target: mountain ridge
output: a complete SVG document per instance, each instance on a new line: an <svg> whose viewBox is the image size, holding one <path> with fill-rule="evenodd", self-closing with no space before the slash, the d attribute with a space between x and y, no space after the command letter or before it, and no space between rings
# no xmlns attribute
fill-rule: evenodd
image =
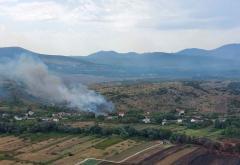
<svg viewBox="0 0 240 165"><path fill-rule="evenodd" d="M27 54L41 59L48 67L52 71L61 75L75 76L80 74L85 75L101 76L111 78L150 78L154 77L167 78L182 78L205 77L231 77L238 78L237 74L240 74L240 44L228 44L217 48L209 50L195 48L185 49L181 51L173 53L157 52L151 52L139 53L133 52L123 53L119 53L115 51L101 51L85 56L73 56L51 55L36 53L20 47L10 47L0 48L0 63L9 60L14 60L21 55Z"/></svg>
<svg viewBox="0 0 240 165"><path fill-rule="evenodd" d="M24 51L29 53L41 55L61 56L72 57L84 57L99 54L113 54L128 55L132 54L133 55L139 55L156 54L170 54L168 55L175 54L184 54L181 52L194 51L203 51L208 52L215 51L220 49L231 48L238 48L239 51L240 49L240 43L230 43L232 44L227 44L220 46L216 48L210 49L194 48L190 48L182 49L182 50L171 53L158 51L146 52L140 53L132 51L130 52L119 52L112 50L102 50L89 54L85 56L74 55L70 55L52 54L48 54L40 53L17 46L14 46L0 47L1 54L0 55L2 55L3 48L4 49L14 49L20 52L20 51L24 52Z"/></svg>

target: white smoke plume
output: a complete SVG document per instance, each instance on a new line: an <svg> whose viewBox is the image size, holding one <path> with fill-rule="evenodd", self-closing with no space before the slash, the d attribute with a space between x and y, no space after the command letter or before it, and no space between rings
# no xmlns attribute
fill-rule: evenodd
<svg viewBox="0 0 240 165"><path fill-rule="evenodd" d="M112 103L106 101L104 97L97 93L92 90L87 89L87 87L81 84L78 84L73 87L68 87L62 82L60 78L50 72L45 64L39 60L28 56L20 56L20 58L14 61L8 62L0 66L0 76L15 81L20 82L26 86L26 92L33 96L52 103L66 103L70 107L79 109L85 111L89 111L97 113L101 113L100 110L108 111L112 111L113 107Z"/></svg>

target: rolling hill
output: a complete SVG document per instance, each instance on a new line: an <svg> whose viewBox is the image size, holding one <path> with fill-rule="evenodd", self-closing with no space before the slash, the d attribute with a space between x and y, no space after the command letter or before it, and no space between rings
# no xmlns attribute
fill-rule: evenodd
<svg viewBox="0 0 240 165"><path fill-rule="evenodd" d="M155 52L143 53L130 52L128 53L120 53L113 51L102 51L86 56L76 56L48 55L36 53L19 47L10 47L0 48L0 62L5 62L9 60L13 60L22 55L30 55L38 58L44 62L49 68L49 69L57 74L67 77L70 79L75 77L75 80L82 77L83 74L86 77L93 76L96 81L100 78L105 81L120 79L145 78L179 79L186 78L237 78L240 73L240 44L229 44L212 50L208 50L193 48L187 49L174 53Z"/></svg>

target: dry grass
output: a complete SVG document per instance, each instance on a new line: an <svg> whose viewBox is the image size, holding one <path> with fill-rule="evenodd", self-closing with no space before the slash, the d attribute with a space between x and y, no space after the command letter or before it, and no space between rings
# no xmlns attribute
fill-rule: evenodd
<svg viewBox="0 0 240 165"><path fill-rule="evenodd" d="M53 163L53 164L57 165L66 164L74 164L89 157L93 157L97 158L102 156L103 154L102 150L96 149L93 146L100 142L104 140L105 139L98 138L91 140L90 140L80 144L76 145L67 151L72 154L71 156L69 155L66 156L61 159L58 160Z"/></svg>
<svg viewBox="0 0 240 165"><path fill-rule="evenodd" d="M73 127L82 128L92 126L95 124L93 121L77 121L79 122L67 123Z"/></svg>
<svg viewBox="0 0 240 165"><path fill-rule="evenodd" d="M2 160L1 162L0 160L0 164L3 165L15 165L16 162L12 160Z"/></svg>
<svg viewBox="0 0 240 165"><path fill-rule="evenodd" d="M17 140L19 138L12 136L8 136L4 137L0 137L0 145L3 145L10 142Z"/></svg>
<svg viewBox="0 0 240 165"><path fill-rule="evenodd" d="M157 165L172 164L179 159L184 156L192 152L198 148L196 147L188 147L190 148L185 148L179 151L168 156L159 162L158 161Z"/></svg>
<svg viewBox="0 0 240 165"><path fill-rule="evenodd" d="M104 152L104 156L105 154L107 158L108 156L109 158L113 156L118 157L119 157L120 154L126 150L135 146L138 144L139 144L139 143L133 140L125 140L125 141L118 143L107 148L106 149ZM109 159L112 160L114 159Z"/></svg>
<svg viewBox="0 0 240 165"><path fill-rule="evenodd" d="M120 161L138 152L155 145L160 143L158 141L150 142L141 141L141 142L136 143L132 146L128 148L122 152L116 155L114 155L108 158L108 160L119 161ZM143 153L144 154L145 154L151 150L147 150L146 152L142 153L131 158L134 162L139 157L144 157ZM159 147L163 148L162 146Z"/></svg>
<svg viewBox="0 0 240 165"><path fill-rule="evenodd" d="M2 160L1 162L0 160L0 165L32 165L34 164L26 162L11 160Z"/></svg>
<svg viewBox="0 0 240 165"><path fill-rule="evenodd" d="M30 145L17 150L15 151L20 152L26 153L29 152L37 151L41 149L51 145L52 144L62 140L62 138L56 139L52 138L47 140L46 140L33 144Z"/></svg>
<svg viewBox="0 0 240 165"><path fill-rule="evenodd" d="M226 82L216 83L218 82L196 82L192 83L174 82L164 82L160 83L144 83L123 85L115 84L116 85L103 84L95 85L93 88L109 98L109 100L113 101L119 111L126 111L130 108L135 109L140 109L144 111L169 111L176 108L180 107L186 109L196 109L197 111L218 112L227 112L228 108L229 101L232 99L236 99L239 97L231 94L227 91Z"/></svg>
<svg viewBox="0 0 240 165"><path fill-rule="evenodd" d="M48 147L38 150L40 151L32 152L28 152L21 154L15 157L19 158L18 159L30 161L41 162L46 162L57 157L57 155L52 152L51 153L51 149L55 148L59 144L55 144L53 145L52 145ZM71 137L63 137L65 138L60 138L56 143L63 141L64 141L70 138Z"/></svg>
<svg viewBox="0 0 240 165"><path fill-rule="evenodd" d="M6 142L5 143L0 145L0 151L11 151L16 150L20 148L30 144L29 142L25 141L22 139L16 138L16 139Z"/></svg>

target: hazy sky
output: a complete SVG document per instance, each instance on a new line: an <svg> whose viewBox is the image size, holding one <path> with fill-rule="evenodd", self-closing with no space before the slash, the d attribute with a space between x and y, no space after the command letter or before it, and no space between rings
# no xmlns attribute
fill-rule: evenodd
<svg viewBox="0 0 240 165"><path fill-rule="evenodd" d="M138 51L136 52L159 51L174 52L184 48L195 47L208 49L217 47L224 44L240 42L240 0L54 0L0 0L0 47L9 46L19 46L42 53L54 54L77 55L86 55L101 50L113 50L121 52Z"/></svg>

